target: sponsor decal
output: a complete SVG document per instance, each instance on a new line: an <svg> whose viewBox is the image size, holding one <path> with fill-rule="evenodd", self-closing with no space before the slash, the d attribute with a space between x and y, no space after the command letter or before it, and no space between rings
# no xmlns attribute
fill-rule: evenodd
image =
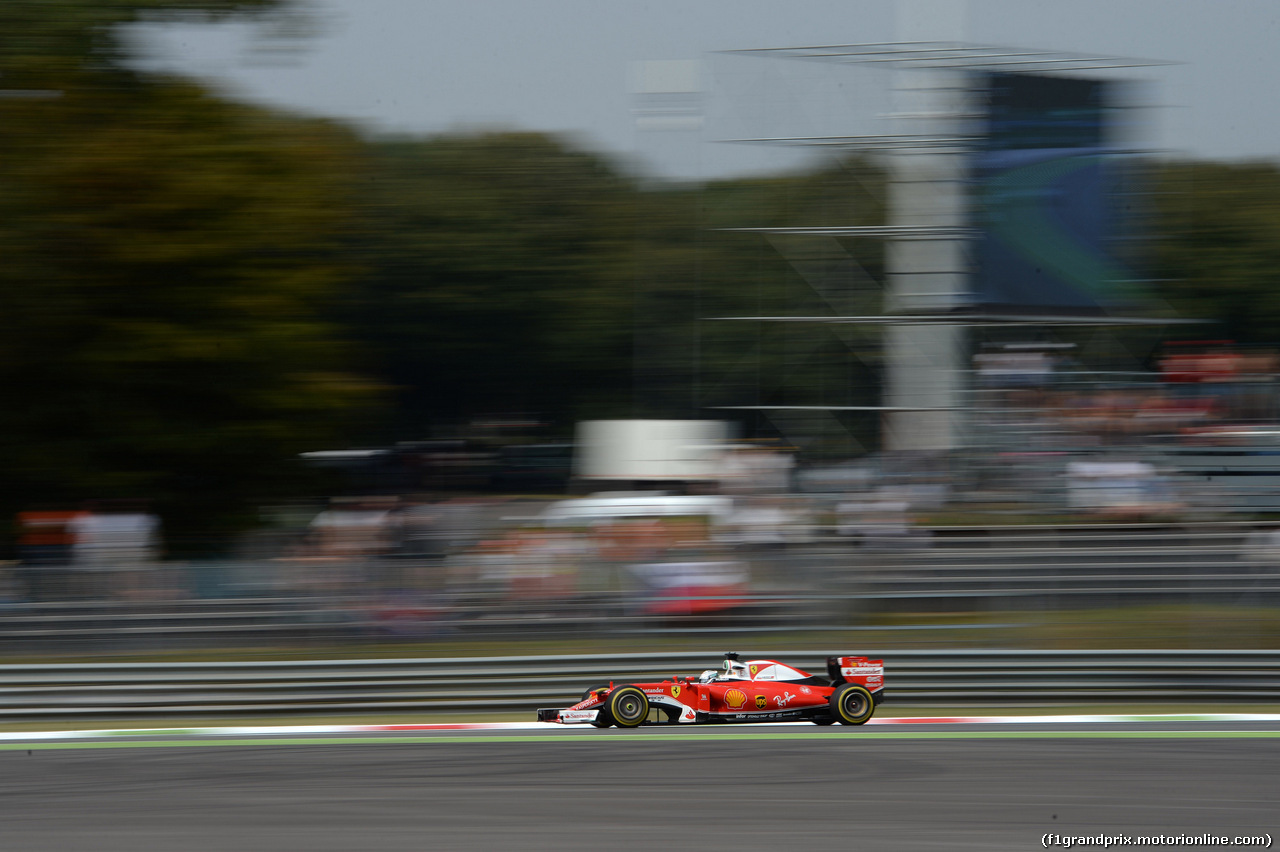
<svg viewBox="0 0 1280 852"><path fill-rule="evenodd" d="M725 694L724 699L727 706L733 709L739 709L745 704L747 697L743 691L736 689L730 689Z"/></svg>
<svg viewBox="0 0 1280 852"><path fill-rule="evenodd" d="M802 693L808 695L806 694L811 694L811 690L810 688L806 686L802 686L801 689Z"/></svg>
<svg viewBox="0 0 1280 852"><path fill-rule="evenodd" d="M653 688L646 687L643 691L647 694L654 694L661 695L665 694L665 690L661 687Z"/></svg>
<svg viewBox="0 0 1280 852"><path fill-rule="evenodd" d="M774 699L779 707L786 707L790 700L796 697L794 693L786 692L782 696L778 696Z"/></svg>
<svg viewBox="0 0 1280 852"><path fill-rule="evenodd" d="M754 664L750 666L750 672L752 677L755 677L759 670L759 666Z"/></svg>
<svg viewBox="0 0 1280 852"><path fill-rule="evenodd" d="M720 714L718 718L731 721L742 722L756 722L772 720L780 721L793 720L800 720L806 718L802 710L784 710L760 713L728 714Z"/></svg>
<svg viewBox="0 0 1280 852"><path fill-rule="evenodd" d="M594 710L573 710L563 710L559 713L561 722L593 721L596 718L598 711Z"/></svg>
<svg viewBox="0 0 1280 852"><path fill-rule="evenodd" d="M756 695L754 701L755 699L755 704L758 709L764 709L767 705L767 700L766 696L762 695Z"/></svg>
<svg viewBox="0 0 1280 852"><path fill-rule="evenodd" d="M671 688L671 694L673 698L678 698L680 694L682 688L678 685L673 685Z"/></svg>
<svg viewBox="0 0 1280 852"><path fill-rule="evenodd" d="M883 673L883 666L860 666L851 667L843 667L841 671L843 675L874 675Z"/></svg>

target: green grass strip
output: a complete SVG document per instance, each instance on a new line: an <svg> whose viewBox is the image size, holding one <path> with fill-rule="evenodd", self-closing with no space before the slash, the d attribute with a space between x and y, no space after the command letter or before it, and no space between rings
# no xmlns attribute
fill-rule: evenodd
<svg viewBox="0 0 1280 852"><path fill-rule="evenodd" d="M102 740L0 743L0 751L178 747L261 747L335 745L393 745L515 743L570 743L583 744L624 740L630 742L679 742L685 744L703 744L722 741L803 740L839 740L850 743L869 740L961 740L1028 739L1259 739L1280 738L1280 731L1181 730L1177 731L1061 731L1023 730L1019 731L903 731L714 733L703 737L684 734L604 734L600 736L547 737L542 735L359 737L317 737L226 739Z"/></svg>

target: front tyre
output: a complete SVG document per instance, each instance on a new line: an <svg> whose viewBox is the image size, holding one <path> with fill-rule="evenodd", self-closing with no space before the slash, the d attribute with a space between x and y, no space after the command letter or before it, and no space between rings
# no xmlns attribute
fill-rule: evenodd
<svg viewBox="0 0 1280 852"><path fill-rule="evenodd" d="M843 725L863 725L870 719L874 711L874 700L870 692L864 687L858 684L846 683L837 688L829 698L830 713Z"/></svg>
<svg viewBox="0 0 1280 852"><path fill-rule="evenodd" d="M639 726L647 719L649 712L649 700L642 690L633 686L626 686L614 690L609 696L605 707L602 711L607 710L614 723L623 728L631 728Z"/></svg>

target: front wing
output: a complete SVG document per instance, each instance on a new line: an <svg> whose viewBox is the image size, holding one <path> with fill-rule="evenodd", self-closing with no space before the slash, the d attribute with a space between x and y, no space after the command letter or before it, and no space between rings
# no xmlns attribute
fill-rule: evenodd
<svg viewBox="0 0 1280 852"><path fill-rule="evenodd" d="M541 722L552 722L564 724L575 724L594 723L604 705L604 700L592 697L570 708L563 709L547 708L537 709L537 719ZM694 708L666 695L656 694L645 691L651 709L658 709L665 714L669 721L685 724L700 721Z"/></svg>

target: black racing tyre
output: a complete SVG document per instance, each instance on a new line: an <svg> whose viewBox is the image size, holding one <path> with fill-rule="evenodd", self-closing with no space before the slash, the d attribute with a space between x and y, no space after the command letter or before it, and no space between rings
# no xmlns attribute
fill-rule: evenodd
<svg viewBox="0 0 1280 852"><path fill-rule="evenodd" d="M837 688L829 698L829 707L836 720L845 725L862 725L870 719L875 709L874 700L870 692L864 687L858 684L846 683Z"/></svg>
<svg viewBox="0 0 1280 852"><path fill-rule="evenodd" d="M620 727L630 728L639 726L647 719L649 712L649 701L644 692L635 686L626 686L616 689L608 696L605 708L614 722Z"/></svg>
<svg viewBox="0 0 1280 852"><path fill-rule="evenodd" d="M608 690L610 686L608 683L600 684L594 685L585 690L582 695L580 701L585 701L594 693L600 690Z"/></svg>
<svg viewBox="0 0 1280 852"><path fill-rule="evenodd" d="M614 722L608 711L607 702L605 706L601 706L597 713L597 718L590 723L597 728L607 728L613 725ZM594 693L601 690L609 690L610 684L602 684L594 685L585 690L580 701L585 701Z"/></svg>

